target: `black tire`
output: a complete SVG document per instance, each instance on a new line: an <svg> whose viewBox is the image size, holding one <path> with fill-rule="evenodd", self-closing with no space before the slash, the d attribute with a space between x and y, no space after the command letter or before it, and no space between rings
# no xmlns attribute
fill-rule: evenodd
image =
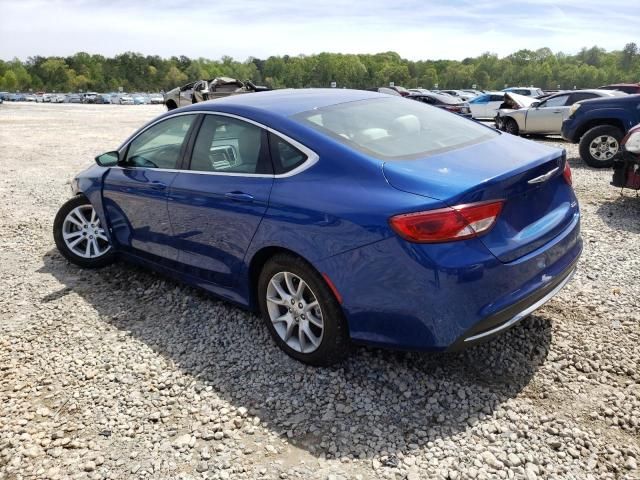
<svg viewBox="0 0 640 480"><path fill-rule="evenodd" d="M599 137L613 137L617 143L617 152L620 148L620 142L624 135L620 129L614 126L608 125L601 125L592 128L589 130L580 138L579 149L580 156L585 163L591 167L596 168L608 168L612 166L614 161L614 155L608 158L599 158L593 155L590 150L592 142Z"/></svg>
<svg viewBox="0 0 640 480"><path fill-rule="evenodd" d="M519 135L519 128L517 123L514 119L510 118L505 118L503 122L503 128L505 132L516 136Z"/></svg>
<svg viewBox="0 0 640 480"><path fill-rule="evenodd" d="M266 262L259 276L257 288L259 308L268 329L274 340L283 351L293 358L305 363L316 366L328 366L342 361L348 354L351 348L347 323L340 305L324 279L312 266L302 259L293 255L283 253L275 255ZM269 316L266 297L268 284L275 275L282 272L290 272L304 280L313 292L322 310L323 332L319 346L313 352L305 353L293 349L279 336Z"/></svg>
<svg viewBox="0 0 640 480"><path fill-rule="evenodd" d="M170 100L166 103L167 110L169 111L173 110L177 108L177 106L174 101Z"/></svg>
<svg viewBox="0 0 640 480"><path fill-rule="evenodd" d="M63 256L72 263L83 268L99 268L107 266L115 261L115 253L113 248L109 249L106 253L101 256L93 258L85 258L78 255L71 250L64 241L63 236L64 220L71 211L80 206L90 205L89 201L84 195L79 195L70 199L61 206L55 218L53 226L53 235L56 246Z"/></svg>

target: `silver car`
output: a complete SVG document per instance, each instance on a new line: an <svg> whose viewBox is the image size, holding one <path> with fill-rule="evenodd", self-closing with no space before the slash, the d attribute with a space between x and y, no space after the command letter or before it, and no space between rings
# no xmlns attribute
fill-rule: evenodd
<svg viewBox="0 0 640 480"><path fill-rule="evenodd" d="M563 121L568 118L571 106L576 103L585 100L602 97L618 96L627 94L619 91L591 89L587 90L575 90L556 93L541 101L534 101L528 105L522 103L523 97L509 92L505 93L505 101L498 110L495 119L496 128L514 135L523 134L539 134L560 135Z"/></svg>
<svg viewBox="0 0 640 480"><path fill-rule="evenodd" d="M220 77L209 80L200 80L189 83L181 87L177 87L165 93L164 98L164 102L168 109L170 110L187 105L217 98L238 94L268 90L268 87L257 86L249 81L243 82L239 80L227 77Z"/></svg>

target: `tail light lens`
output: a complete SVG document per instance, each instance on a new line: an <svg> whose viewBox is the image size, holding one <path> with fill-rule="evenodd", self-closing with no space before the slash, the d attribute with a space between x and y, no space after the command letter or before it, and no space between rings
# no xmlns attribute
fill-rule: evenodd
<svg viewBox="0 0 640 480"><path fill-rule="evenodd" d="M502 209L504 201L496 201L468 204L427 211L398 215L390 218L389 222L393 230L403 238L411 242L420 243L435 243L460 240L475 237L487 232L493 227Z"/></svg>
<svg viewBox="0 0 640 480"><path fill-rule="evenodd" d="M565 164L563 172L563 176L568 185L572 185L572 174L570 166L568 160L565 159Z"/></svg>

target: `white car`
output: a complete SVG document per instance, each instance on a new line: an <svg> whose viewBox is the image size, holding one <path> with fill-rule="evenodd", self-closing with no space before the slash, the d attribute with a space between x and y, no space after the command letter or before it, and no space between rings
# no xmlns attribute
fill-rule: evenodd
<svg viewBox="0 0 640 480"><path fill-rule="evenodd" d="M134 100L132 96L128 95L121 95L119 98L119 104L122 105L134 105Z"/></svg>
<svg viewBox="0 0 640 480"><path fill-rule="evenodd" d="M504 100L505 92L488 92L468 101L472 116L475 119L493 119Z"/></svg>
<svg viewBox="0 0 640 480"><path fill-rule="evenodd" d="M542 89L535 87L509 87L502 90L504 92L509 92L524 96L539 97L545 94Z"/></svg>

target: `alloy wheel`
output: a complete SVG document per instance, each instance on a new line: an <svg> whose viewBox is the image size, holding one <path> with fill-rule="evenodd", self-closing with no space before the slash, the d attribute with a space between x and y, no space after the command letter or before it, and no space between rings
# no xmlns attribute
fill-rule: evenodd
<svg viewBox="0 0 640 480"><path fill-rule="evenodd" d="M316 296L309 286L301 277L289 272L279 272L272 277L267 286L266 297L268 314L275 330L280 338L294 351L307 354L313 352L320 346L323 337L324 327L322 311Z"/></svg>
<svg viewBox="0 0 640 480"><path fill-rule="evenodd" d="M111 247L94 209L91 205L82 205L75 208L68 213L63 222L62 231L62 236L66 246L76 255L88 259L94 259L103 256L109 251Z"/></svg>
<svg viewBox="0 0 640 480"><path fill-rule="evenodd" d="M599 136L593 139L589 146L589 152L594 159L604 161L610 160L619 150L619 143L613 136L605 135L603 136Z"/></svg>

